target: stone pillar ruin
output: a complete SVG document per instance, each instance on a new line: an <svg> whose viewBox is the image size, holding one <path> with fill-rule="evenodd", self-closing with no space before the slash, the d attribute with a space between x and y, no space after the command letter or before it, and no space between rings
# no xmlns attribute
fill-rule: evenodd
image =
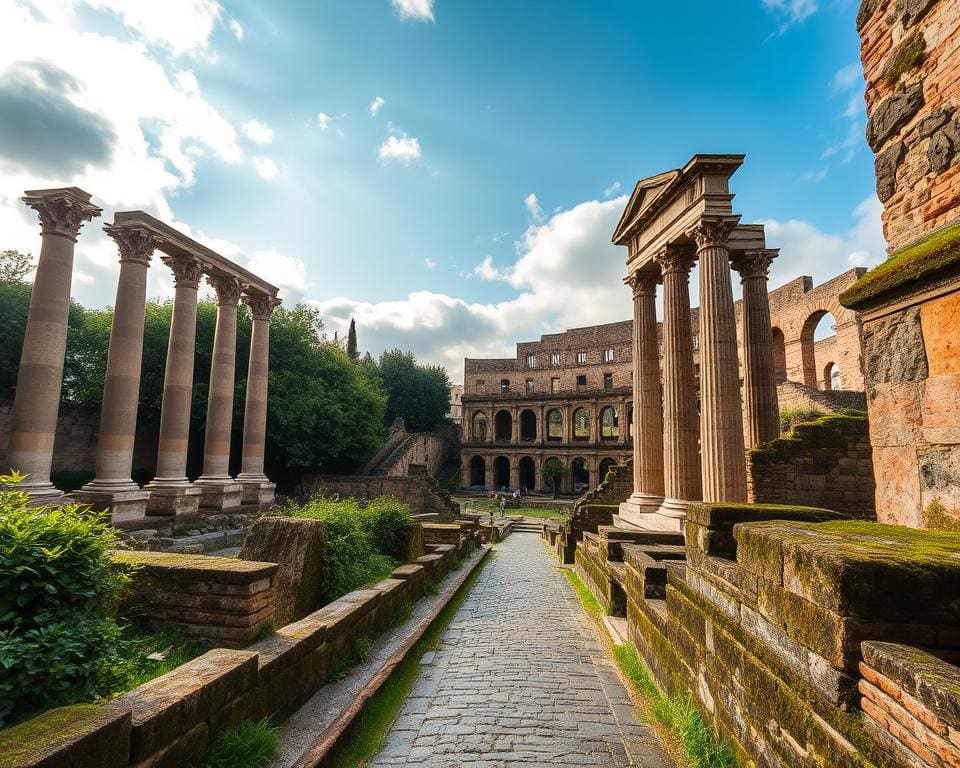
<svg viewBox="0 0 960 768"><path fill-rule="evenodd" d="M160 421L156 478L145 487L151 494L148 503L148 513L160 515L176 515L181 521L197 514L200 490L192 486L186 475L193 390L198 285L202 274L202 264L190 255L163 258L174 274L175 295L168 343Z"/></svg>
<svg viewBox="0 0 960 768"><path fill-rule="evenodd" d="M730 255L726 242L740 217L704 218L690 234L696 240L700 269L700 297L699 328L700 347L701 459L703 500L713 502L745 502L747 498L743 422L739 383L736 320L731 284Z"/></svg>
<svg viewBox="0 0 960 768"><path fill-rule="evenodd" d="M7 459L8 467L28 476L16 488L29 494L34 504L55 504L63 501L63 494L50 482L50 476L62 385L75 244L82 224L100 215L101 209L90 202L91 194L75 187L27 191L21 200L37 211L40 220L42 243L30 302L14 400L12 422Z"/></svg>
<svg viewBox="0 0 960 768"><path fill-rule="evenodd" d="M674 530L680 530L690 503L702 499L701 468L698 453L698 434L696 396L694 377L692 332L690 320L689 274L694 262L694 251L688 246L668 245L655 259L662 269L664 292L663 344L663 407L664 501L660 508L657 522Z"/></svg>
<svg viewBox="0 0 960 768"><path fill-rule="evenodd" d="M741 276L743 303L744 398L746 447L751 449L779 437L779 411L771 329L769 300L767 287L769 267L779 251L772 249L745 252L733 260L733 266Z"/></svg>
<svg viewBox="0 0 960 768"><path fill-rule="evenodd" d="M145 312L147 272L156 244L156 237L146 228L105 225L104 230L116 241L120 254L120 270L109 345L98 441L95 479L73 494L77 500L99 509L110 509L114 523L145 516L148 494L131 477L139 398Z"/></svg>
<svg viewBox="0 0 960 768"><path fill-rule="evenodd" d="M214 275L207 279L216 291L218 305L208 398L203 473L196 483L201 488L200 507L221 510L239 508L242 498L242 486L230 477L229 470L235 377L237 312L241 291L240 281L232 276Z"/></svg>
<svg viewBox="0 0 960 768"><path fill-rule="evenodd" d="M631 286L633 294L633 382L634 424L633 432L634 460L633 473L634 491L629 500L620 506L620 516L629 521L635 520L638 515L657 511L664 500L664 433L661 406L661 383L656 311L656 286L660 279L658 274L635 273L625 280ZM625 409L623 427L626 432L628 424L627 413Z"/></svg>
<svg viewBox="0 0 960 768"><path fill-rule="evenodd" d="M281 301L265 294L255 293L244 293L243 300L251 310L253 320L248 368L243 435L241 471L237 478L242 487L242 503L264 505L272 503L275 497L275 484L270 482L264 472L264 455L267 414L269 362L269 340L271 316L274 309Z"/></svg>

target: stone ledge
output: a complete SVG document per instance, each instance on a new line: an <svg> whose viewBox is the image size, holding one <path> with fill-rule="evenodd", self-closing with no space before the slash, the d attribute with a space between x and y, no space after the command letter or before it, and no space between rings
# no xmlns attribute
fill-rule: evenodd
<svg viewBox="0 0 960 768"><path fill-rule="evenodd" d="M904 645L875 641L868 641L861 644L865 665L898 684L904 691L942 719L947 726L960 731L960 669L920 649Z"/></svg>
<svg viewBox="0 0 960 768"><path fill-rule="evenodd" d="M202 555L179 554L148 551L117 550L110 553L114 564L134 566L141 572L151 576L202 581L210 581L214 574L218 583L247 584L272 577L278 569L278 564Z"/></svg>
<svg viewBox="0 0 960 768"><path fill-rule="evenodd" d="M27 721L0 732L0 768L120 768L127 765L130 755L131 727L131 714L104 706L83 704L52 709Z"/></svg>

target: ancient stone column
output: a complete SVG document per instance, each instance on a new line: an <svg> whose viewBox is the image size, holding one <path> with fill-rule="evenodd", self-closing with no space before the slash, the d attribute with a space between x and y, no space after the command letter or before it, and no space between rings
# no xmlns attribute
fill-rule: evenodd
<svg viewBox="0 0 960 768"><path fill-rule="evenodd" d="M510 490L512 491L518 489L520 484L519 477L519 459L514 458L511 462L510 471Z"/></svg>
<svg viewBox="0 0 960 768"><path fill-rule="evenodd" d="M10 468L28 476L16 487L30 495L33 504L54 504L63 500L63 494L49 482L62 385L75 244L82 224L100 215L101 209L90 202L91 195L78 188L70 188L26 191L22 200L39 214L42 242L28 314L14 400L6 470Z"/></svg>
<svg viewBox="0 0 960 768"><path fill-rule="evenodd" d="M692 329L690 320L689 273L694 261L693 250L686 246L668 246L656 259L661 268L664 290L663 345L663 415L664 501L658 512L667 519L665 526L679 531L690 503L702 499L700 463L698 453L698 422L693 361Z"/></svg>
<svg viewBox="0 0 960 768"><path fill-rule="evenodd" d="M730 256L726 243L729 234L736 225L738 217L704 218L690 234L697 241L697 253L700 265L700 356L701 456L703 499L710 502L746 502L746 479L743 424L739 380L736 319L731 285Z"/></svg>
<svg viewBox="0 0 960 768"><path fill-rule="evenodd" d="M243 488L230 477L229 470L235 378L237 311L242 285L235 277L222 275L208 276L208 281L216 290L218 307L207 405L203 473L196 483L202 490L200 506L204 508L223 510L240 507Z"/></svg>
<svg viewBox="0 0 960 768"><path fill-rule="evenodd" d="M731 263L741 276L743 309L743 324L744 390L746 424L745 428L746 448L752 448L775 439L779 436L779 412L768 293L767 287L769 268L778 251L770 249L746 252L737 256Z"/></svg>
<svg viewBox="0 0 960 768"><path fill-rule="evenodd" d="M175 295L168 342L160 422L156 478L145 487L151 493L147 506L149 514L176 515L181 522L197 514L200 490L191 485L186 475L191 410L192 406L198 284L202 273L202 264L188 255L163 258L174 274Z"/></svg>
<svg viewBox="0 0 960 768"><path fill-rule="evenodd" d="M629 500L620 506L620 515L632 522L643 513L655 512L664 501L664 433L661 406L661 381L656 312L656 285L659 281L659 275L635 273L626 279L633 291L633 381L634 423L633 429L634 491ZM623 427L625 434L629 426L625 409Z"/></svg>
<svg viewBox="0 0 960 768"><path fill-rule="evenodd" d="M243 300L250 308L253 320L249 359L244 418L241 472L236 479L243 487L242 502L251 504L264 505L272 503L275 498L275 484L271 483L264 473L264 456L269 366L269 339L271 316L274 309L281 302L277 299L262 293L244 293Z"/></svg>
<svg viewBox="0 0 960 768"><path fill-rule="evenodd" d="M139 398L148 267L157 242L155 235L145 228L108 225L103 228L117 243L120 255L120 267L107 360L97 451L95 479L81 488L75 495L76 499L97 508L110 509L113 522L142 518L146 513L146 503L149 495L131 477Z"/></svg>

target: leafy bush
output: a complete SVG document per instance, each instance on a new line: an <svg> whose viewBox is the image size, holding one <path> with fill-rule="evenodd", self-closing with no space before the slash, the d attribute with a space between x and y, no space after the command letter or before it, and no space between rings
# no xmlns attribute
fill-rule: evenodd
<svg viewBox="0 0 960 768"><path fill-rule="evenodd" d="M412 518L409 506L392 497L379 497L371 501L364 510L364 523L371 535L373 544L377 552L390 557L396 561L403 561L409 548L409 539L411 530L416 523Z"/></svg>
<svg viewBox="0 0 960 768"><path fill-rule="evenodd" d="M323 565L323 601L329 602L365 584L387 576L397 564L389 555L378 550L372 530L379 516L362 509L355 499L334 500L318 496L301 505L290 502L282 508L283 513L292 516L320 520L325 524L327 535L327 547Z"/></svg>
<svg viewBox="0 0 960 768"><path fill-rule="evenodd" d="M225 731L215 738L209 747L201 763L201 768L265 768L278 754L280 745L279 730L271 726L267 720L260 721L245 721L235 728Z"/></svg>
<svg viewBox="0 0 960 768"><path fill-rule="evenodd" d="M107 551L114 543L114 532L103 516L72 506L57 508L27 508L28 496L16 490L0 491L0 728L37 710L87 700L109 692L102 689L105 672L114 661L119 630L110 615L114 599L126 578L112 569ZM0 483L16 482L20 477L0 476Z"/></svg>
<svg viewBox="0 0 960 768"><path fill-rule="evenodd" d="M824 411L811 408L796 408L794 409L782 409L780 412L780 425L781 433L786 433L798 423L813 421L825 415Z"/></svg>
<svg viewBox="0 0 960 768"><path fill-rule="evenodd" d="M118 694L129 691L184 664L209 650L214 644L205 639L188 637L174 630L150 631L134 625L123 626L116 647L116 652L108 665L104 665L98 687L106 694Z"/></svg>

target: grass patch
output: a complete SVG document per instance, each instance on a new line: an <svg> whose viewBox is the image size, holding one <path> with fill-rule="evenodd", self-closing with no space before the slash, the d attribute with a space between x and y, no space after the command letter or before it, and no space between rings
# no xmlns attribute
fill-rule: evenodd
<svg viewBox="0 0 960 768"><path fill-rule="evenodd" d="M440 591L439 586L435 582L431 580L427 580L424 585L424 595L434 596L438 595Z"/></svg>
<svg viewBox="0 0 960 768"><path fill-rule="evenodd" d="M154 632L131 625L123 628L118 644L117 656L107 672L112 696L122 694L177 668L211 649L214 645L206 640L187 637L181 633L169 630Z"/></svg>
<svg viewBox="0 0 960 768"><path fill-rule="evenodd" d="M214 739L203 758L199 768L264 768L278 755L280 742L278 729L270 725L267 720L243 722L235 728L225 731Z"/></svg>
<svg viewBox="0 0 960 768"><path fill-rule="evenodd" d="M597 616L605 615L606 612L592 592L574 571L565 567L562 571L573 587L585 609L590 613Z"/></svg>
<svg viewBox="0 0 960 768"><path fill-rule="evenodd" d="M468 596L486 561L484 561L467 579L420 640L397 668L384 687L367 703L353 727L349 742L335 755L334 768L355 768L366 763L382 749L389 729L400 712L421 671L421 660L425 652L438 649L445 630Z"/></svg>
<svg viewBox="0 0 960 768"><path fill-rule="evenodd" d="M552 508L545 508L522 506L518 508L512 506L508 503L504 516L515 516L520 515L533 518L548 519L558 519L566 517L573 505L558 505ZM481 514L488 517L493 511L494 517L499 518L499 512L496 501L488 499L479 499L475 497L461 497L454 500L465 504L465 512L475 514Z"/></svg>

